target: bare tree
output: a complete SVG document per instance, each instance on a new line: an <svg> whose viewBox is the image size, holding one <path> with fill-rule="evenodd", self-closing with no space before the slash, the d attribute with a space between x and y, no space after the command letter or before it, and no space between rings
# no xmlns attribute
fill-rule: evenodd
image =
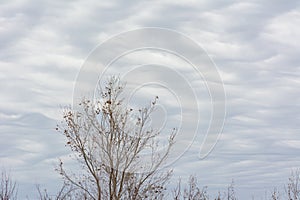
<svg viewBox="0 0 300 200"><path fill-rule="evenodd" d="M297 170L293 171L292 172L287 185L286 192L289 200L299 200L300 198L300 172L298 168Z"/></svg>
<svg viewBox="0 0 300 200"><path fill-rule="evenodd" d="M187 200L208 200L209 198L207 191L207 187L203 187L202 190L198 185L197 178L194 176L190 176L187 187L186 186L183 190L181 184L181 180L179 180L178 184L174 191L173 192L173 199L176 200L182 200L180 199Z"/></svg>
<svg viewBox="0 0 300 200"><path fill-rule="evenodd" d="M280 198L280 194L277 188L274 188L274 189L271 195L271 199L274 200L279 200Z"/></svg>
<svg viewBox="0 0 300 200"><path fill-rule="evenodd" d="M227 191L227 198L225 199L230 200L237 200L235 193L234 185L234 181L232 180L231 184L228 186Z"/></svg>
<svg viewBox="0 0 300 200"><path fill-rule="evenodd" d="M16 200L17 198L17 189L16 182L11 179L10 175L5 172L7 171L2 171L1 175L0 192L0 200Z"/></svg>
<svg viewBox="0 0 300 200"><path fill-rule="evenodd" d="M67 137L67 144L76 155L77 161L82 165L83 173L77 174L66 171L62 160L57 170L64 179L66 183L72 185L78 195L82 195L88 199L109 199L113 200L124 199L162 199L166 190L165 185L171 175L171 171L164 172L159 170L168 156L170 149L174 143L175 129L170 135L166 149L162 153L158 148L158 144L155 139L160 133L149 126L149 119L150 115L154 110L158 97L155 98L148 107L141 108L136 111L126 106L121 96L124 86L117 77L112 77L101 91L101 96L99 100L93 101L89 99L85 99L79 104L80 110L65 109L63 123L56 128ZM145 152L150 154L151 161L146 164L143 160L143 156Z"/></svg>
<svg viewBox="0 0 300 200"><path fill-rule="evenodd" d="M59 191L58 191L56 195L50 195L47 190L48 189L41 189L40 185L38 185L36 186L38 193L38 199L41 200L76 200L74 195L72 194L73 188L70 186L66 184L63 184Z"/></svg>

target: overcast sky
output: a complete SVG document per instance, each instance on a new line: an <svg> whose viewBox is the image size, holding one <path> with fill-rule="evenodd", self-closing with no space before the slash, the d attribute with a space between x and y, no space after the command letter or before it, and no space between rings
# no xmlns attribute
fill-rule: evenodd
<svg viewBox="0 0 300 200"><path fill-rule="evenodd" d="M209 186L212 192L224 190L233 178L239 196L249 200L253 195L260 200L276 186L283 186L292 169L300 167L300 82L300 6L298 0L282 1L278 0L218 1L191 0L181 1L168 0L162 1L55 1L47 0L43 1L25 0L8 1L4 0L0 4L0 167L10 169L13 176L19 183L19 192L21 197L27 195L34 197L34 184L38 183L53 190L60 180L54 169L58 157L65 158L69 151L64 146L64 138L54 130L56 124L61 117L62 107L72 104L74 87L77 75L86 58L96 46L121 32L144 27L158 27L171 29L182 33L191 38L204 48L216 65L223 80L227 98L227 113L225 126L219 141L210 155L205 160L199 160L192 150L174 165L176 176L188 177L190 173L198 175L200 184Z"/></svg>

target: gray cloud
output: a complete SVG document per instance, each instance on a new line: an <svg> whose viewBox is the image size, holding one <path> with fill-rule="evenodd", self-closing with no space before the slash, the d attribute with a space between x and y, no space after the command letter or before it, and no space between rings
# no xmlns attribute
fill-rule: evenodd
<svg viewBox="0 0 300 200"><path fill-rule="evenodd" d="M67 2L49 1L37 2L28 0L0 3L0 121L1 138L0 159L1 166L12 168L15 177L21 182L20 192L23 196L34 188L35 181L50 186L54 191L58 178L53 171L53 165L58 157L67 157L68 151L64 147L63 137L53 131L61 112L61 106L72 104L72 93L77 73L91 50L99 43L120 32L140 27L151 26L174 29L187 35L203 46L217 65L224 82L227 95L227 120L220 140L211 155L204 160L199 160L197 156L203 138L201 134L186 155L175 164L175 178L179 176L187 177L186 171L193 172L199 176L202 184L210 186L213 191L223 190L233 178L243 199L250 199L252 192L258 198L264 197L265 189L272 189L275 183L284 183L291 169L299 166L299 149L300 91L299 28L300 10L298 1L285 2L281 1L189 1L185 3L173 1L112 1L107 3L92 1L73 1ZM206 103L201 102L204 113Z"/></svg>

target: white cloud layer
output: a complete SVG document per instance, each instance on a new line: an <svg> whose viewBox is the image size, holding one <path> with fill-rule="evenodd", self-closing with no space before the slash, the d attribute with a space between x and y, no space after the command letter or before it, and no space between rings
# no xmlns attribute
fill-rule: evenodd
<svg viewBox="0 0 300 200"><path fill-rule="evenodd" d="M202 141L196 141L189 153L174 165L176 176L190 176L186 172L197 174L201 184L207 185L214 191L223 190L234 179L237 186L239 196L243 199L250 199L252 194L258 198L262 198L264 194L278 184L286 182L291 169L300 167L300 122L300 44L300 6L297 0L287 2L278 0L236 1L121 1L49 1L18 0L0 2L0 158L0 167L11 168L12 174L20 183L19 193L22 197L35 195L34 184L39 183L48 186L54 190L59 179L53 170L57 158L66 156L69 152L64 147L64 138L53 130L61 115L61 108L72 103L73 88L82 63L94 47L117 33L140 27L159 27L173 29L189 36L205 48L216 64L224 81L227 97L227 117L223 133L213 152L204 160L198 160L198 148ZM165 60L166 63L173 60Z"/></svg>

